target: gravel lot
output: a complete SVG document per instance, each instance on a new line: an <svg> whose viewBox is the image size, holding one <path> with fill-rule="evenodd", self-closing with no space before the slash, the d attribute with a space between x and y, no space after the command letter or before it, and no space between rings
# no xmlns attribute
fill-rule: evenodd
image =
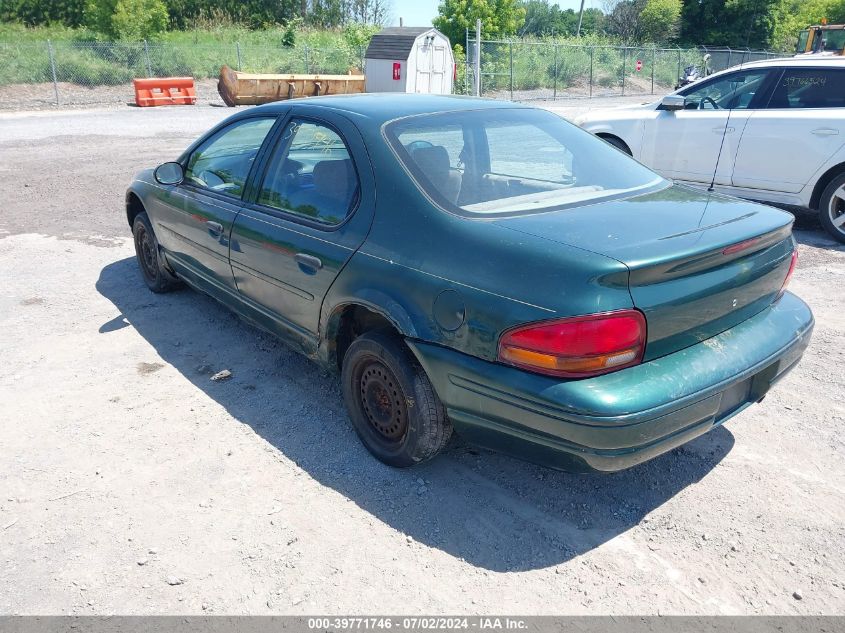
<svg viewBox="0 0 845 633"><path fill-rule="evenodd" d="M579 476L551 471L453 441L443 457L412 471L394 471L374 461L358 442L346 418L336 380L203 296L187 290L159 297L147 292L137 271L123 211L123 190L136 170L175 157L191 140L233 110L195 107L0 114L0 272L0 347L3 351L0 396L0 614L518 613L522 614L844 614L845 592L845 250L824 236L813 217L797 218L801 260L791 288L811 304L818 320L814 340L803 362L766 400L695 442L644 465L612 476ZM556 103L555 109L568 116L599 102ZM225 368L234 374L228 382L211 382L210 375Z"/></svg>

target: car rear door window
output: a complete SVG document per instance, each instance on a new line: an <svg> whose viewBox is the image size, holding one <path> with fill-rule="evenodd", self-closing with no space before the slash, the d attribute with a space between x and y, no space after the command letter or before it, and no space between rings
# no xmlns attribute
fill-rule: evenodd
<svg viewBox="0 0 845 633"><path fill-rule="evenodd" d="M839 108L845 107L845 69L827 68L823 69L803 68L787 69L783 73L775 87L768 105L768 109Z"/></svg>
<svg viewBox="0 0 845 633"><path fill-rule="evenodd" d="M328 126L316 122L293 119L286 126L279 144L271 160L258 195L258 204L298 215L310 220L329 225L338 225L349 215L358 197L359 185L355 167L345 142L338 133Z"/></svg>
<svg viewBox="0 0 845 633"><path fill-rule="evenodd" d="M185 172L185 181L193 185L236 198L241 197L253 162L267 135L276 120L273 116L239 120L215 134L191 153Z"/></svg>

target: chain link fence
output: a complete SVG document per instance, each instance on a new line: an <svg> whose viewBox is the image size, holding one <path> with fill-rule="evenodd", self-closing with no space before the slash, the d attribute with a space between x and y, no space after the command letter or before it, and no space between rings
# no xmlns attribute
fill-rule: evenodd
<svg viewBox="0 0 845 633"><path fill-rule="evenodd" d="M695 65L703 72L713 73L743 63L780 57L778 52L699 47L689 49L568 44L549 41L503 41L481 40L480 47L481 96L514 100L554 100L560 98L630 96L663 94L674 90L686 66ZM469 33L466 40L467 61L459 76L456 91L466 94L474 94L476 41Z"/></svg>
<svg viewBox="0 0 845 633"><path fill-rule="evenodd" d="M21 109L52 105L87 105L134 102L132 78L178 76L194 76L198 102L220 101L216 85L222 65L249 72L268 73L346 74L351 70L360 71L363 67L364 47L325 49L305 47L265 47L245 46L239 43L215 45L154 44L147 42L113 43L91 42L48 41L40 43L0 42L0 108Z"/></svg>
<svg viewBox="0 0 845 633"><path fill-rule="evenodd" d="M22 109L54 105L88 105L133 102L133 77L194 76L198 103L219 102L216 83L222 65L249 72L270 73L344 74L364 69L364 47L325 49L302 47L256 47L239 43L212 45L138 42L116 43L61 41L32 43L0 42L0 108ZM688 49L580 45L547 41L481 41L481 92L483 96L515 100L552 100L560 98L664 94L674 88L685 66L693 64L704 70L704 56L709 53L708 70L713 72L742 63L780 56L773 52L700 47ZM460 64L455 92L473 94L476 43L469 33L466 42L466 64Z"/></svg>

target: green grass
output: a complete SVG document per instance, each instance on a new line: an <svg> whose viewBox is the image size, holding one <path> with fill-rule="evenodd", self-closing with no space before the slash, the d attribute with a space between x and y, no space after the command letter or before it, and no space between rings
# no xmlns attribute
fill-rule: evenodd
<svg viewBox="0 0 845 633"><path fill-rule="evenodd" d="M86 29L71 29L63 27L28 28L15 24L0 24L0 84L45 82L53 79L46 40L52 40L57 79L84 85L110 85L124 83L135 77L189 75L198 79L218 76L223 63L249 72L346 74L350 70L362 68L363 45L360 31L301 30L297 33L295 47L282 46L284 30L280 28L254 31L236 26L181 32L169 32L146 45L136 42L108 43L98 41L94 33Z"/></svg>

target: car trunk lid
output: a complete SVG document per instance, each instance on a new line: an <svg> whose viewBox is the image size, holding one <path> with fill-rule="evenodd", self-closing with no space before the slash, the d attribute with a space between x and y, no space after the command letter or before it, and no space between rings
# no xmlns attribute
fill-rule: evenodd
<svg viewBox="0 0 845 633"><path fill-rule="evenodd" d="M757 314L774 301L781 289L790 266L794 242L791 235L792 215L778 210L718 195L709 195L691 188L676 186L649 194L553 212L498 219L497 223L507 228L602 254L624 263L629 269L629 288L634 305L646 315L648 334L645 360L653 359L708 339Z"/></svg>

